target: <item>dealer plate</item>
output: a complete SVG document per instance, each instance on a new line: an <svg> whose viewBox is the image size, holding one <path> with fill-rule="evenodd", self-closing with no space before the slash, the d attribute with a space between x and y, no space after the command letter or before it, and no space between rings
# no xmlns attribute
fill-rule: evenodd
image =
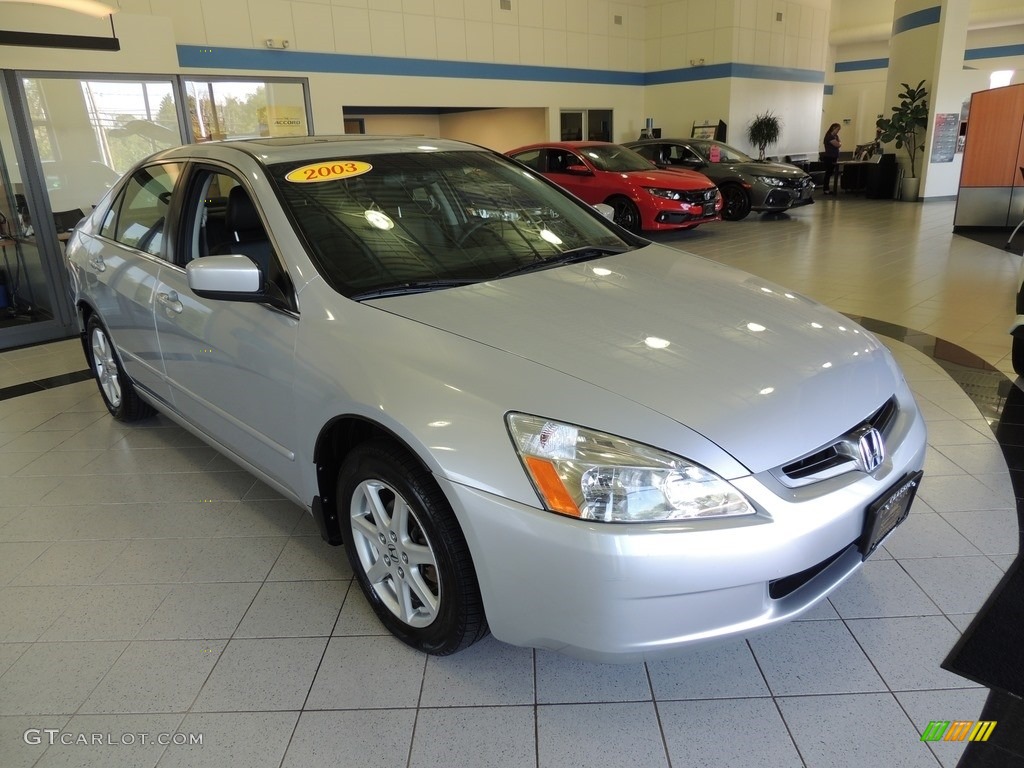
<svg viewBox="0 0 1024 768"><path fill-rule="evenodd" d="M921 479L924 473L919 471L903 478L886 493L868 507L863 531L859 544L864 560L868 558L883 539L907 517Z"/></svg>

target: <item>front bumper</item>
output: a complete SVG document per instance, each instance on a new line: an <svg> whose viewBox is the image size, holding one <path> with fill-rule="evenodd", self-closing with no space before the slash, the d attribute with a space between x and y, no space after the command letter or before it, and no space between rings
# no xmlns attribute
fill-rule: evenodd
<svg viewBox="0 0 1024 768"><path fill-rule="evenodd" d="M760 212L784 211L793 208L813 204L813 186L808 186L805 190L786 188L772 188L761 202L752 205L752 210Z"/></svg>
<svg viewBox="0 0 1024 768"><path fill-rule="evenodd" d="M813 606L861 566L862 557L855 544L861 535L868 505L889 490L899 478L923 465L926 437L921 416L913 406L901 441L875 476L834 478L817 489L775 490L760 476L749 476L733 482L758 507L758 514L729 521L708 520L658 524L607 524L571 519L438 478L459 519L471 550L492 634L506 643L547 649L595 661L625 663L671 655L685 645L748 633L790 620ZM770 583L810 570L811 574L793 590L773 599Z"/></svg>

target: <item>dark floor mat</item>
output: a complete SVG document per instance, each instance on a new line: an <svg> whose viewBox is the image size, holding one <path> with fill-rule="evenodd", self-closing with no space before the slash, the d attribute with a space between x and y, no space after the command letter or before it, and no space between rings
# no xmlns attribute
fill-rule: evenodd
<svg viewBox="0 0 1024 768"><path fill-rule="evenodd" d="M954 234L1000 249L1004 248L1013 231L1011 227L958 227L954 229ZM1011 246L1008 250L1018 255L1024 255L1024 227L1021 227L1012 241Z"/></svg>

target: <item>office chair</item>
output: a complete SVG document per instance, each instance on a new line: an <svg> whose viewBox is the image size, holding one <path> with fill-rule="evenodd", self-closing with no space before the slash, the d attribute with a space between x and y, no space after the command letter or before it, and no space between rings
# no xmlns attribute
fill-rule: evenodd
<svg viewBox="0 0 1024 768"><path fill-rule="evenodd" d="M1009 250L1011 249L1011 244L1013 239L1024 224L1024 218L1016 225L1009 238L1004 246L1004 249ZM1024 178L1024 166L1019 168L1023 180Z"/></svg>

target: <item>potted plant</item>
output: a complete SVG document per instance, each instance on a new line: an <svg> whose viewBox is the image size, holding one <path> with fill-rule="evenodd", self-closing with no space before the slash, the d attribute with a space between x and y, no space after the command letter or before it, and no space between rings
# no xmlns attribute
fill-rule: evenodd
<svg viewBox="0 0 1024 768"><path fill-rule="evenodd" d="M747 138L750 144L757 147L759 151L759 160L764 161L766 147L778 143L781 133L781 120L768 110L762 114L756 114L747 129Z"/></svg>
<svg viewBox="0 0 1024 768"><path fill-rule="evenodd" d="M928 111L927 92L922 79L915 88L906 83L901 83L904 90L898 95L900 104L891 108L893 114L888 118L881 118L876 121L876 126L880 132L878 138L883 143L895 143L896 149L905 148L909 161L909 169L902 182L901 197L905 200L917 200L920 180L916 175L916 162L919 151L924 149L924 137L927 129Z"/></svg>

